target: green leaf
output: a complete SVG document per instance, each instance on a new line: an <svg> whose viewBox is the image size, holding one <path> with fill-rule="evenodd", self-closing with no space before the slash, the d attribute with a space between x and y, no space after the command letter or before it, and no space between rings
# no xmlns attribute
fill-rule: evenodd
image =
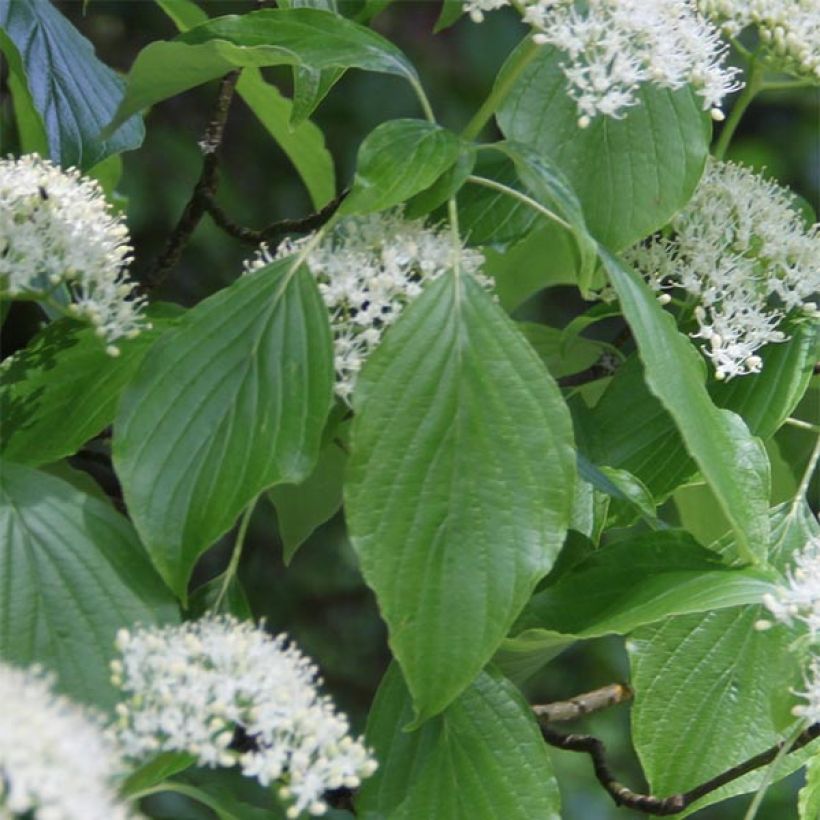
<svg viewBox="0 0 820 820"><path fill-rule="evenodd" d="M318 106L344 74L344 69L337 68L320 71L307 66L295 66L293 70L293 100L290 121L291 128L296 127L309 118Z"/></svg>
<svg viewBox="0 0 820 820"><path fill-rule="evenodd" d="M307 189L314 207L320 208L335 196L335 173L333 160L325 145L324 137L320 129L308 121L293 126L293 104L282 95L276 87L266 82L257 68L245 68L237 84L236 91L292 162ZM155 0L181 31L185 31L208 20L208 15L191 0Z"/></svg>
<svg viewBox="0 0 820 820"><path fill-rule="evenodd" d="M0 473L0 529L4 536L0 544L0 657L23 666L38 662L56 673L60 689L75 698L105 709L113 707L118 695L109 682L109 663L114 655L114 639L118 629L139 622L145 625L179 620L175 603L154 571L129 522L109 505L80 491L60 479L28 467L5 462Z"/></svg>
<svg viewBox="0 0 820 820"><path fill-rule="evenodd" d="M392 665L379 688L369 717L366 737L381 765L374 776L364 783L357 800L358 815L370 816L369 812L396 820L463 820L467 818L503 818L507 820L560 820L560 799L547 750L533 716L517 689L492 669L486 670L442 713L411 734L402 729L412 717L413 705L396 664Z"/></svg>
<svg viewBox="0 0 820 820"><path fill-rule="evenodd" d="M458 21L464 13L464 5L463 0L442 0L441 10L434 27L434 33L437 33L448 28Z"/></svg>
<svg viewBox="0 0 820 820"><path fill-rule="evenodd" d="M330 335L325 309L313 278L303 266L293 272L294 259L286 258L241 279L188 311L178 328L163 337L144 362L123 398L115 426L114 459L130 514L159 572L184 602L188 579L197 557L231 527L242 509L264 489L281 482L298 482L310 474L317 457L324 423L331 404L333 372Z"/></svg>
<svg viewBox="0 0 820 820"><path fill-rule="evenodd" d="M759 601L761 596L772 589L773 574L753 569L733 569L717 560L715 553L700 546L688 534L681 531L665 530L617 542L593 553L574 565L554 582L534 595L515 624L495 660L503 670L517 681L527 678L574 640L597 638L609 634L626 634L641 626L659 621L672 615L713 610Z"/></svg>
<svg viewBox="0 0 820 820"><path fill-rule="evenodd" d="M228 612L240 620L253 620L253 613L245 592L236 574L232 574L223 598L222 591L225 579L225 573L220 573L194 590L190 596L185 614L187 620L195 620L204 616L211 610L215 610L218 600L220 604L220 611Z"/></svg>
<svg viewBox="0 0 820 820"><path fill-rule="evenodd" d="M711 133L710 122L691 87L670 91L646 83L635 93L640 103L630 108L622 120L598 115L586 129L579 128L576 102L566 93L566 78L560 66L566 56L551 46L543 46L515 82L496 115L504 136L526 143L563 170L581 202L590 233L612 249L623 249L661 227L688 201L702 173L706 160ZM526 42L510 55L507 65L514 65L519 50L532 47ZM503 67L496 82L505 83L505 71Z"/></svg>
<svg viewBox="0 0 820 820"><path fill-rule="evenodd" d="M319 526L327 521L341 508L344 470L347 460L347 453L337 441L331 440L323 447L313 472L300 484L281 484L268 491L268 497L276 509L280 537L283 543L283 557L286 564L290 563L296 551Z"/></svg>
<svg viewBox="0 0 820 820"><path fill-rule="evenodd" d="M162 752L136 769L125 781L120 788L121 793L127 798L145 790L153 788L172 776L193 766L196 762L195 756L182 752Z"/></svg>
<svg viewBox="0 0 820 820"><path fill-rule="evenodd" d="M356 174L350 194L339 209L342 214L370 213L394 206L429 187L457 161L461 148L460 139L451 132L425 120L397 119L382 123L366 137L359 149Z"/></svg>
<svg viewBox="0 0 820 820"><path fill-rule="evenodd" d="M0 39L0 47L8 60L18 81L25 84L34 107L42 121L47 136L49 157L64 167L76 166L85 171L111 155L138 147L144 139L143 123L138 117L122 118L116 131L103 140L100 131L111 119L123 95L123 83L116 73L97 59L92 46L57 10L49 0L4 0L0 5L0 27L6 35Z"/></svg>
<svg viewBox="0 0 820 820"><path fill-rule="evenodd" d="M742 419L732 412L716 408L705 388L701 357L686 338L678 332L672 316L663 310L652 292L639 276L602 249L602 259L614 289L618 295L623 313L635 338L640 356L644 364L647 386L673 418L687 448L721 504L737 536L739 547L746 560L754 562L765 559L769 541L768 505L770 480L768 460L762 442L752 436Z"/></svg>
<svg viewBox="0 0 820 820"><path fill-rule="evenodd" d="M579 337L564 347L562 331L544 324L529 322L518 322L518 328L548 368L551 374L556 378L583 370L591 365L599 358L600 348L598 344Z"/></svg>
<svg viewBox="0 0 820 820"><path fill-rule="evenodd" d="M402 52L386 39L364 27L330 12L311 8L266 9L245 14L220 17L194 27L172 42L153 42L140 52L129 74L125 97L109 127L115 128L132 114L163 100L239 68L280 65L307 66L316 70L350 68L401 76L416 87L418 80L416 71Z"/></svg>
<svg viewBox="0 0 820 820"><path fill-rule="evenodd" d="M812 756L807 766L805 784L798 794L798 808L800 820L816 820L820 815L820 751Z"/></svg>
<svg viewBox="0 0 820 820"><path fill-rule="evenodd" d="M347 525L366 580L375 591L390 633L389 642L411 689L419 722L441 711L472 681L498 646L540 578L548 572L562 543L570 516L575 467L569 415L558 390L539 359L498 306L471 278L450 273L433 282L396 322L362 371L354 398L355 414L345 491Z"/></svg>
<svg viewBox="0 0 820 820"><path fill-rule="evenodd" d="M429 187L408 200L404 213L407 218L414 219L424 216L447 202L449 198L455 194L461 189L467 178L472 173L476 160L476 152L474 147L462 145L460 153L455 163L446 171Z"/></svg>
<svg viewBox="0 0 820 820"><path fill-rule="evenodd" d="M119 344L120 356L111 358L92 329L66 319L50 323L23 349L7 360L0 374L0 414L4 420L0 432L0 453L10 460L35 466L58 460L73 453L112 422L121 392L133 376L146 353L168 326L167 320L154 320L155 328Z"/></svg>
<svg viewBox="0 0 820 820"><path fill-rule="evenodd" d="M665 794L685 791L777 743L794 720L789 712L795 701L790 689L799 688L801 677L795 654L789 649L797 631L781 625L766 631L755 630L755 623L768 613L761 605L746 605L703 614L672 618L661 624L639 630L627 644L636 696L632 712L633 739L654 793ZM772 525L775 544L771 562L781 570L791 562L791 556L820 530L808 507L784 507L774 513ZM689 812L730 796L755 790L767 771L762 768L708 795ZM814 744L806 750L787 756L776 774L779 778L798 768L818 745ZM728 557L736 554L738 545L726 542L719 546Z"/></svg>
<svg viewBox="0 0 820 820"><path fill-rule="evenodd" d="M31 95L26 85L24 74L18 55L17 61L9 60L10 70L8 77L8 85L11 93L14 109L14 116L21 154L34 153L44 156L49 156L49 147L44 124L34 105ZM8 55L16 51L0 28L0 52ZM19 68L15 71L15 61Z"/></svg>
<svg viewBox="0 0 820 820"><path fill-rule="evenodd" d="M734 410L742 415L753 434L765 439L773 435L795 408L807 389L817 357L818 328L816 323L806 322L795 327L789 342L767 345L759 354L763 360L763 367L760 373L732 379L728 382L713 382L710 386L710 392L718 406Z"/></svg>

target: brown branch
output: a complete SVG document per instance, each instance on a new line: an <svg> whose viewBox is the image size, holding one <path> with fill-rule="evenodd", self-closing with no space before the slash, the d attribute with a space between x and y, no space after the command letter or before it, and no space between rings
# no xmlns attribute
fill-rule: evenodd
<svg viewBox="0 0 820 820"><path fill-rule="evenodd" d="M348 193L346 189L316 212L300 219L285 219L258 230L247 228L234 222L216 201L213 192L205 194L205 209L219 227L231 236L247 244L256 245L265 242L274 247L289 233L306 234L323 226L338 209Z"/></svg>
<svg viewBox="0 0 820 820"><path fill-rule="evenodd" d="M776 744L769 749L729 769L689 791L663 798L634 792L616 780L607 763L605 744L597 738L589 735L558 733L542 723L540 727L543 738L551 745L565 750L588 753L591 757L596 777L618 806L623 806L657 816L665 816L679 813L706 795L743 776L772 762L783 748L783 742ZM789 749L790 753L803 747L820 736L820 722L810 726L801 733Z"/></svg>
<svg viewBox="0 0 820 820"><path fill-rule="evenodd" d="M633 694L631 689L624 684L614 683L574 697L568 700L533 706L533 712L539 720L548 723L574 720L589 714L630 700Z"/></svg>
<svg viewBox="0 0 820 820"><path fill-rule="evenodd" d="M185 208L165 247L146 278L146 286L150 289L154 289L162 283L171 269L178 263L184 249L205 212L208 199L215 192L218 182L219 169L218 150L222 142L227 117L234 90L239 77L239 69L225 75L222 79L213 112L200 145L203 155L203 163L201 172L190 199Z"/></svg>

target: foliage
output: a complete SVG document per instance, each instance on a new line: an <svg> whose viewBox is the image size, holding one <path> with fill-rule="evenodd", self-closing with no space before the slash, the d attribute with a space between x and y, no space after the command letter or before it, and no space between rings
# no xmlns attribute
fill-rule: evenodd
<svg viewBox="0 0 820 820"><path fill-rule="evenodd" d="M124 80L95 55L93 46L49 0L0 0L0 48L9 66L14 153L44 158L0 159L0 305L6 331L29 310L44 326L20 336L1 364L0 661L48 670L57 691L101 713L124 758L112 765L120 798L162 818L164 794L181 796L225 818L322 814L340 818L559 818L570 787L547 744L590 751L593 740L559 739L527 703L529 679L558 680L558 654L612 635L629 653L632 743L653 795L640 796L617 784L597 759L597 778L616 800L651 812L667 797L682 814L767 786L808 764L798 810L812 818L820 801L818 750L820 582L806 546L818 539L810 486L820 455L820 427L810 418L817 339L820 241L798 197L723 158L754 95L784 86L797 95L820 80L798 45L820 26L795 17L787 49L776 44L776 21L744 16L742 5L674 0L634 0L632 16L605 2L540 4L534 0L444 0L435 29L496 26L495 8L530 25L484 92L485 100L460 130L435 110L436 87L378 22L397 10L390 0L290 0L215 17L191 0L155 1L179 34L145 44ZM364 745L347 737L348 721L312 689L317 671L296 648L250 624L299 586L299 563L317 559L314 534L336 527L333 557L375 596L392 659L369 709ZM158 109L201 86L217 100L199 145L202 171L180 218L165 225L165 246L149 270L137 240L134 280L121 153L138 151ZM249 228L225 192L222 143L244 137L225 128L236 94L291 163L314 212ZM346 170L320 125L324 107L353 104L342 91L351 71L388 77L407 109L360 134L353 167ZM223 282L189 307L160 300L204 216L250 261L201 282ZM0 815L14 814L15 758L0 745ZM244 542L264 521L266 544L281 542L285 566L272 584L273 553L249 554ZM535 309L571 291L561 322ZM733 336L732 318L767 344L748 348ZM769 758L710 787L711 778L771 751ZM718 105L741 78L747 84L725 117ZM333 666L331 624L316 666ZM687 501L694 485L703 492L705 522ZM316 573L329 590L336 581L329 565ZM373 609L360 634L382 629ZM728 206L715 205L723 177Z"/></svg>

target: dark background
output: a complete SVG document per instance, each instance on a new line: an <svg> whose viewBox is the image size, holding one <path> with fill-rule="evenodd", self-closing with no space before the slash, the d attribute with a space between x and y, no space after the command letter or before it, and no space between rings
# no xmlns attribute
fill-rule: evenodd
<svg viewBox="0 0 820 820"><path fill-rule="evenodd" d="M383 627L371 592L363 585L339 515L313 535L286 570L283 564L274 508L260 503L253 519L240 576L257 617L265 616L272 630L289 632L321 666L328 691L362 729L370 701L389 659ZM160 104L147 117L147 138L140 150L126 154L120 187L136 251L133 275L142 279L166 240L198 177L201 160L198 146L217 90L213 83ZM440 122L457 130L463 127L489 90L499 67L524 30L513 14L493 14L480 26L465 20L440 35L431 35L440 3L399 0L375 21L375 27L404 50L417 66ZM291 164L239 98L234 99L223 145L219 201L238 222L255 228L285 217L301 217L313 209ZM766 170L817 207L820 196L820 148L818 144L818 94L803 90L795 92L768 92L758 98L744 118L728 157ZM334 158L340 188L350 180L359 142L378 123L397 116L420 116L413 93L397 78L350 71L314 115ZM119 71L127 71L139 50L151 41L175 36L173 23L149 0L90 2L84 13L81 1L56 4L94 44L101 59ZM205 216L179 264L156 297L190 306L235 279L252 251L224 234ZM527 694L533 702L560 699L610 682L627 679L628 670L621 639L589 642L567 651L530 684ZM641 816L615 807L593 779L587 757L559 751L552 755L562 783L565 820L600 820ZM628 708L622 707L588 720L580 727L606 739L619 777L637 790L646 788L628 741ZM568 288L539 293L526 308L528 317L549 316L552 324L568 319L580 302ZM794 802L800 774L772 788L759 817L780 820L795 816ZM3 331L6 351L24 342L36 324L36 315L19 308ZM156 817L195 818L213 816L179 798L154 803ZM750 798L739 798L698 814L703 818L741 818ZM227 541L207 555L198 573L203 580L220 571L227 559ZM252 10L256 2L201 2L211 16ZM6 94L0 110L4 151L14 150L14 132ZM265 72L287 93L290 81L285 71ZM491 125L484 136L496 137Z"/></svg>

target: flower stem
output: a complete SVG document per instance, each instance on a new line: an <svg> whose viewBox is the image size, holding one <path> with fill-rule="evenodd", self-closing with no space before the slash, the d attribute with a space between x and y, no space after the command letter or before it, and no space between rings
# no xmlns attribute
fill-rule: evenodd
<svg viewBox="0 0 820 820"><path fill-rule="evenodd" d="M255 507L258 496L248 504L242 515L229 564L225 571L222 584L213 606L214 612L218 612L222 603L226 596L231 583L236 575L250 521Z"/></svg>
<svg viewBox="0 0 820 820"><path fill-rule="evenodd" d="M752 56L749 66L749 72L747 82L730 113L715 145L713 155L718 160L723 159L735 132L746 110L758 92L764 88L764 69Z"/></svg>
<svg viewBox="0 0 820 820"><path fill-rule="evenodd" d="M496 111L524 70L529 64L539 50L539 46L533 42L532 38L528 38L516 53L513 60L505 66L499 75L490 93L463 130L461 136L466 140L474 140Z"/></svg>

